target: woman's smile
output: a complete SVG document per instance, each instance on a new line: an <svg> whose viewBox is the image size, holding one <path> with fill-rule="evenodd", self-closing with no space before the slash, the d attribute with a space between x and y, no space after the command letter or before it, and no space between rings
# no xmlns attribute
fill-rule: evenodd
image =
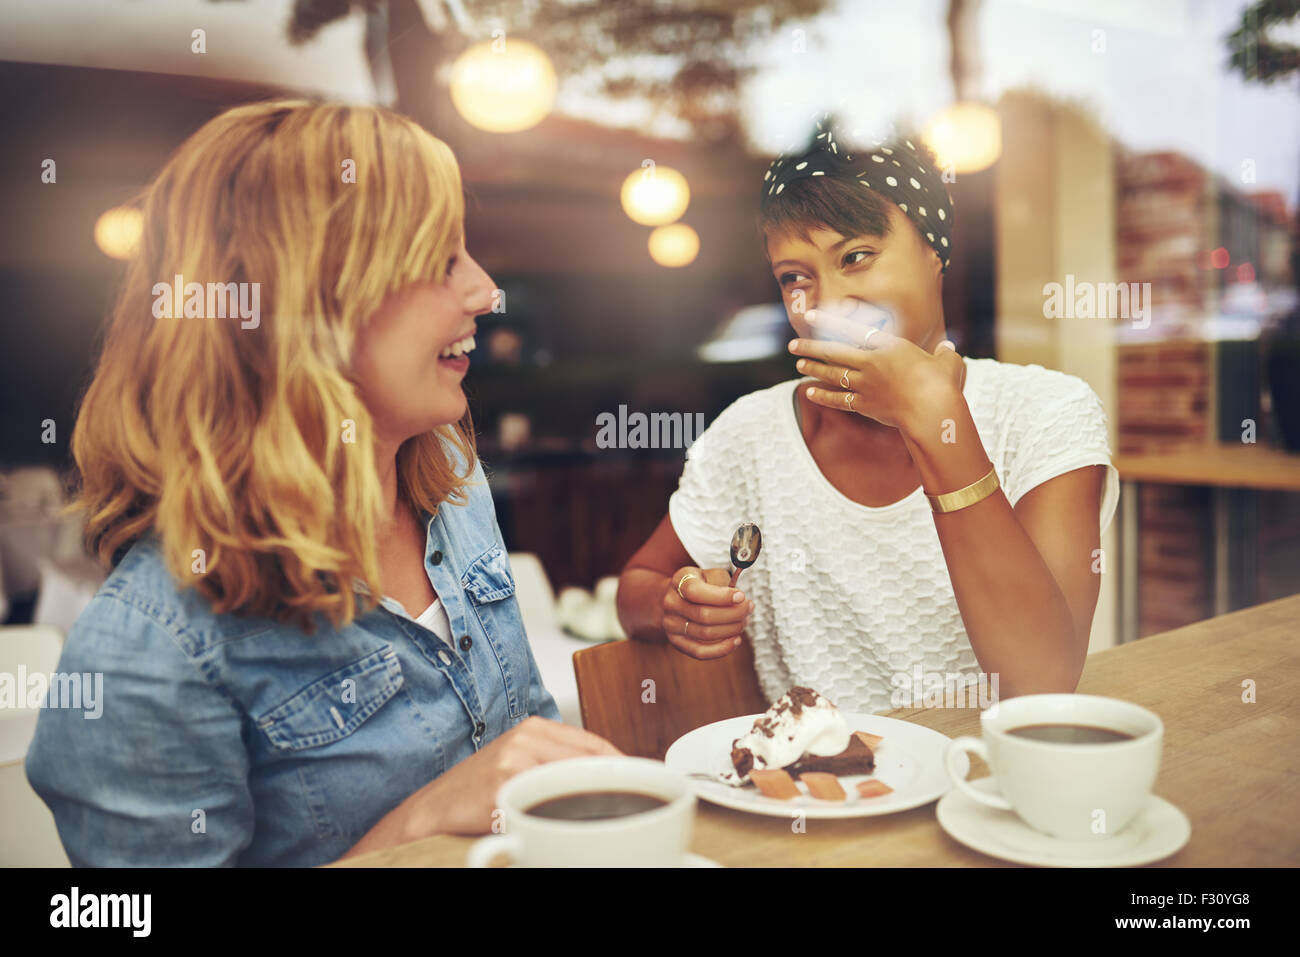
<svg viewBox="0 0 1300 957"><path fill-rule="evenodd" d="M468 333L443 348L438 357L438 363L440 367L445 368L462 376L467 372L470 364L469 355L476 347L474 335L476 328L472 328Z"/></svg>
<svg viewBox="0 0 1300 957"><path fill-rule="evenodd" d="M448 369L462 375L466 373L470 364L468 355L464 355L453 357L439 357L438 362L439 366L443 368Z"/></svg>

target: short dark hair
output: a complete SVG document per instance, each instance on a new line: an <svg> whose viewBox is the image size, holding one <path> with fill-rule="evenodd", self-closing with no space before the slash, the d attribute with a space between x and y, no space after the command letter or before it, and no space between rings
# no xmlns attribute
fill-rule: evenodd
<svg viewBox="0 0 1300 957"><path fill-rule="evenodd" d="M766 252L768 230L791 232L807 242L812 229L829 228L845 236L875 235L883 237L888 235L891 228L888 209L889 199L850 176L828 175L802 178L792 181L780 195L763 203L757 218L758 237Z"/></svg>
<svg viewBox="0 0 1300 957"><path fill-rule="evenodd" d="M769 230L790 232L807 242L811 229L829 228L847 237L869 235L885 237L890 233L889 205L893 202L890 198L865 185L847 172L793 179L779 195L762 197L756 222L757 236L767 255L767 235ZM933 168L938 169L938 162L932 149L917 137L913 137L916 154Z"/></svg>

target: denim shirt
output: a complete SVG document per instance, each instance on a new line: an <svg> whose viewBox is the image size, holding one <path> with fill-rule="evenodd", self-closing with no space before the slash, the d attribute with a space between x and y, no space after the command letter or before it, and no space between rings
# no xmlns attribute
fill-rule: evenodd
<svg viewBox="0 0 1300 957"><path fill-rule="evenodd" d="M467 505L444 503L427 523L424 568L450 619L452 647L414 621L392 598L340 629L318 614L316 634L266 618L216 614L194 588L177 589L152 534L134 543L75 623L67 637L58 671L103 674L101 716L65 707L43 707L25 763L28 780L53 813L63 845L73 866L311 866L338 859L405 798L531 715L561 720L555 702L542 684L514 595L515 586L482 467L476 464Z"/></svg>

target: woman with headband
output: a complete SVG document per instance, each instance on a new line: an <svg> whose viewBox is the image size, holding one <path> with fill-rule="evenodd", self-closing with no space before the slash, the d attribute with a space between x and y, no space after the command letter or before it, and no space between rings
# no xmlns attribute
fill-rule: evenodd
<svg viewBox="0 0 1300 957"><path fill-rule="evenodd" d="M743 396L726 409L691 447L667 515L622 572L617 604L624 627L634 639L663 641L700 660L726 656L748 635L763 692L772 701L796 684L813 687L847 710L873 712L911 703L919 670L925 686L986 673L996 696L1074 691L1083 668L1102 570L1099 542L1118 500L1118 474L1110 462L1105 413L1097 396L1082 379L1049 369L960 357L945 332L941 287L952 253L953 205L929 149L904 138L857 149L822 121L809 150L775 160L763 180L759 218L766 255L797 337L788 346L803 377ZM730 534L741 522L757 522L765 539L763 555L734 588L727 570Z"/></svg>

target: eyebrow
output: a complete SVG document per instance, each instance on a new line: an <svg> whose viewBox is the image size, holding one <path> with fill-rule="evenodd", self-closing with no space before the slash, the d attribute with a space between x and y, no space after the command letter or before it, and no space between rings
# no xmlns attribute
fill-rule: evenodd
<svg viewBox="0 0 1300 957"><path fill-rule="evenodd" d="M846 237L840 241L831 245L826 251L829 252L834 252L844 246L856 240L867 238L880 240L886 238L877 234L865 233ZM802 266L804 263L794 260L786 259L773 264L771 268L775 270L788 265Z"/></svg>

